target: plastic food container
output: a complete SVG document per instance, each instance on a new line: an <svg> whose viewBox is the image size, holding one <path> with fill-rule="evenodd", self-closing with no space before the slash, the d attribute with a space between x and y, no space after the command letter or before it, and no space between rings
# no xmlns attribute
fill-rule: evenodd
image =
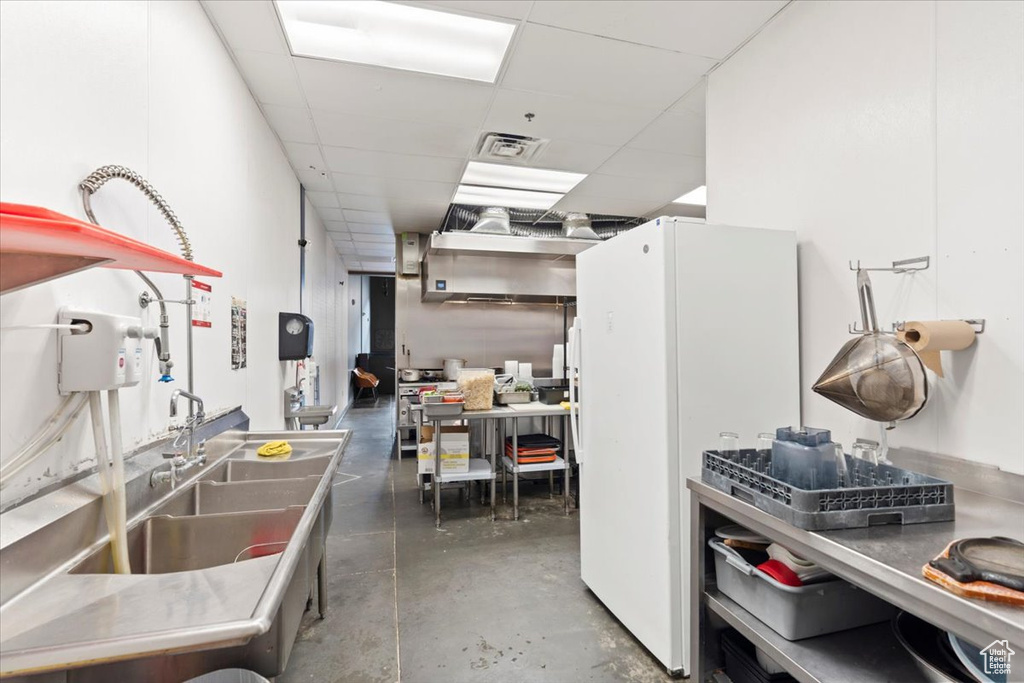
<svg viewBox="0 0 1024 683"><path fill-rule="evenodd" d="M465 398L465 410L490 410L493 406L493 399L495 371L491 368L463 368L459 374L458 379L458 388Z"/></svg>
<svg viewBox="0 0 1024 683"><path fill-rule="evenodd" d="M841 579L798 587L785 586L759 571L739 554L716 538L708 542L715 555L715 565L718 589L775 631L788 640L798 640L890 620L895 612L895 608L879 598Z"/></svg>

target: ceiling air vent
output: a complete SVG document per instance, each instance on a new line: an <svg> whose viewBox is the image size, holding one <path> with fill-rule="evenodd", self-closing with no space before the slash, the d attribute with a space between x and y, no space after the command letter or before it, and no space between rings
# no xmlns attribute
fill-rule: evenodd
<svg viewBox="0 0 1024 683"><path fill-rule="evenodd" d="M477 153L477 158L505 162L525 162L535 159L548 144L549 140L511 134L490 132L483 135Z"/></svg>

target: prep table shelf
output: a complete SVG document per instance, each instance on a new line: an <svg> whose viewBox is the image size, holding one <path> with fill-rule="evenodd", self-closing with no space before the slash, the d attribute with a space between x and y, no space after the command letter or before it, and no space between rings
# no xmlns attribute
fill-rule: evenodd
<svg viewBox="0 0 1024 683"><path fill-rule="evenodd" d="M435 479L441 484L457 482L487 480L494 480L495 474L489 461L483 458L469 458L469 471L465 473L444 473L436 475Z"/></svg>
<svg viewBox="0 0 1024 683"><path fill-rule="evenodd" d="M704 602L709 610L720 617L743 636L766 653L802 683L861 683L867 679L866 672L874 674L872 680L897 681L912 681L920 679L921 675L911 656L897 641L890 621L797 641L786 640L728 597L712 588L704 593Z"/></svg>
<svg viewBox="0 0 1024 683"><path fill-rule="evenodd" d="M502 458L503 465L509 472L524 473L554 471L563 471L565 468L565 462L563 458L556 456L554 461L550 462L534 463L520 463L517 467L509 456L505 455Z"/></svg>
<svg viewBox="0 0 1024 683"><path fill-rule="evenodd" d="M1024 477L945 456L908 451L904 454L893 448L889 455L899 466L948 479L955 485L957 519L953 521L815 532L798 529L691 476L686 482L690 493L691 604L697 606L690 614L690 649L693 680L704 683L721 664L717 634L724 621L767 652L800 681L920 680L922 676L896 639L889 622L800 641L788 642L716 589L707 541L719 524L736 523L769 538L853 584L922 619L950 631L971 642L985 644L1006 638L1014 650L1024 646L1024 612L1018 607L958 597L922 577L920 568L952 541L961 538L993 536L1019 537L1024 526ZM890 654L876 661L874 653L880 651Z"/></svg>

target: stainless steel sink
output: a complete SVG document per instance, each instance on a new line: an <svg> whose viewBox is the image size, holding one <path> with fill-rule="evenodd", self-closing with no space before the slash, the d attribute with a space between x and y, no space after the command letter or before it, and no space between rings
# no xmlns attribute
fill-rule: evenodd
<svg viewBox="0 0 1024 683"><path fill-rule="evenodd" d="M130 576L114 575L96 474L3 513L0 543L0 620L0 677L14 681L82 683L116 680L181 681L215 669L240 666L272 678L284 671L303 613L315 594L321 615L326 612L325 541L331 517L333 479L350 433L343 431L247 432L237 427L248 419L239 410L218 419L229 425L205 436L210 464L196 469L175 489L150 486L152 470L167 466L161 455L167 448L162 442L126 462ZM289 460L266 461L255 454L261 442L282 439L292 441L293 451Z"/></svg>
<svg viewBox="0 0 1024 683"><path fill-rule="evenodd" d="M281 553L290 539L303 512L302 506L288 509L225 513L183 517L163 515L148 518L130 530L128 536L129 556L133 574L159 574L203 569ZM71 574L109 574L114 572L109 546L104 546L71 570Z"/></svg>
<svg viewBox="0 0 1024 683"><path fill-rule="evenodd" d="M328 422L337 412L337 405L313 405L311 406L301 406L297 408L286 407L286 419L291 423L292 429L301 425L316 426L322 425Z"/></svg>

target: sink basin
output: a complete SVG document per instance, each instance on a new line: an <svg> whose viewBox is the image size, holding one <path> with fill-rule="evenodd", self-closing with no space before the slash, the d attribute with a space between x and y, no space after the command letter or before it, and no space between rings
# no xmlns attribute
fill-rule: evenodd
<svg viewBox="0 0 1024 683"><path fill-rule="evenodd" d="M312 406L302 406L296 409L291 409L287 411L286 418L297 420L300 425L318 426L326 423L337 411L337 405L316 405Z"/></svg>
<svg viewBox="0 0 1024 683"><path fill-rule="evenodd" d="M303 512L302 506L281 510L215 514L189 517L157 516L147 518L128 532L129 556L133 574L158 574L203 569L279 553L284 550L294 531ZM108 544L97 551L71 570L71 574L105 574L114 573Z"/></svg>
<svg viewBox="0 0 1024 683"><path fill-rule="evenodd" d="M310 501L320 480L320 476L307 476L303 478L259 479L235 481L201 480L175 497L169 500L154 511L154 516L164 515L183 516L282 509L294 506L304 506Z"/></svg>

